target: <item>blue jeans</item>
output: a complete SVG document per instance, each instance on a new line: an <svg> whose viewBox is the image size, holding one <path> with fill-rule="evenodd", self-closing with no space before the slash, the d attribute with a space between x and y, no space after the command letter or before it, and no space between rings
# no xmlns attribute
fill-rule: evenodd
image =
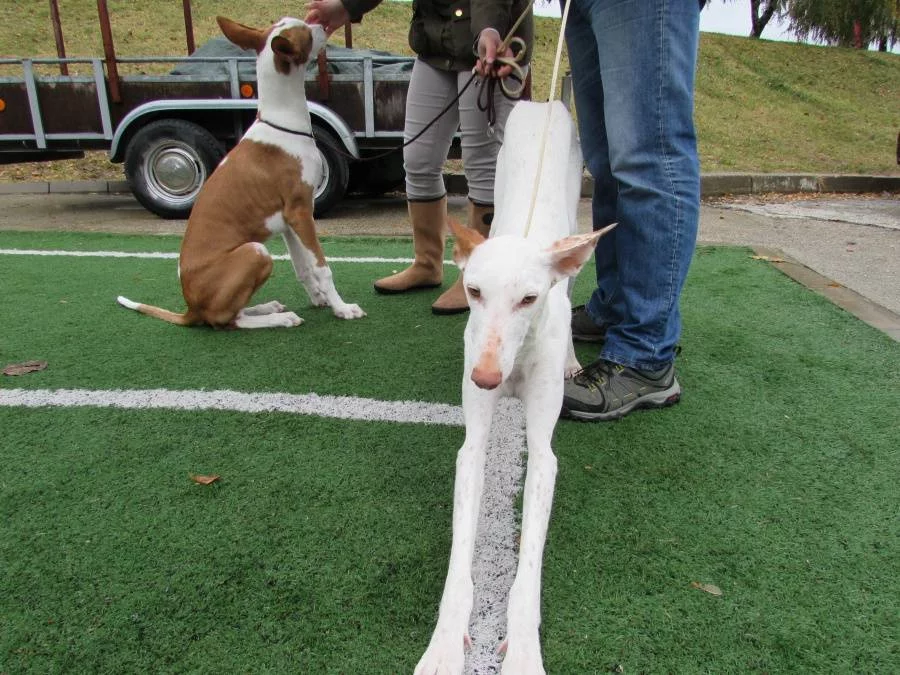
<svg viewBox="0 0 900 675"><path fill-rule="evenodd" d="M631 368L657 369L673 361L681 329L679 298L695 247L699 215L700 176L693 117L694 80L699 34L699 9L697 0L569 0L572 4L565 32L573 79L576 112L585 162L594 180L593 229L618 221L618 226L598 242L595 253L597 285L586 307L594 322L609 326L600 357Z"/></svg>

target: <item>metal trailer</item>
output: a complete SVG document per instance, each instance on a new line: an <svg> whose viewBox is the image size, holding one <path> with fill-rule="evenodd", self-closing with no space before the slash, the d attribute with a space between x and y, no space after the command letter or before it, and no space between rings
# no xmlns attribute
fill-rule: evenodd
<svg viewBox="0 0 900 675"><path fill-rule="evenodd" d="M84 156L86 150L108 150L110 161L124 164L124 173L137 200L150 211L164 218L186 218L202 185L228 150L237 142L256 117L255 57L224 41L237 51L226 56L209 56L204 48L194 49L189 0L183 0L189 57L117 57L113 48L111 27L105 0L97 0L106 57L66 58L55 0L50 0L58 52L57 58L0 58L0 73L20 69L20 75L0 76L0 163L49 160ZM326 171L315 191L315 212L319 217L350 192L379 194L400 186L404 177L401 152L406 95L413 58L353 49L349 29L345 34L346 48L329 48L307 72L306 94L316 140ZM159 69L161 63L175 66L165 74L120 74L119 70ZM69 75L70 64L88 64L90 74ZM44 75L48 65L59 69L60 75Z"/></svg>

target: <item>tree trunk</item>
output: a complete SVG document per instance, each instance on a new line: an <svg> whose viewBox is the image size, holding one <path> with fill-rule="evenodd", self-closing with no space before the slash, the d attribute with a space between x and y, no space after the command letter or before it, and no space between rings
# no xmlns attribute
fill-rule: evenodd
<svg viewBox="0 0 900 675"><path fill-rule="evenodd" d="M765 27L774 14L779 4L779 0L750 0L751 12L751 32L750 37L759 39ZM762 8L762 12L760 12L760 5L765 3Z"/></svg>

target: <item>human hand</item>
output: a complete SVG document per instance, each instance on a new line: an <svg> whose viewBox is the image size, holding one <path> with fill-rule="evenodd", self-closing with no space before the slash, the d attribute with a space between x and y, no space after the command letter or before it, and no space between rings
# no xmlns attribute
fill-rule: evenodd
<svg viewBox="0 0 900 675"><path fill-rule="evenodd" d="M309 0L307 4L307 13L304 20L308 23L321 25L329 36L336 30L350 21L350 17L348 12L340 0Z"/></svg>
<svg viewBox="0 0 900 675"><path fill-rule="evenodd" d="M475 66L475 70L481 78L493 77L502 79L508 76L512 70L511 66L503 64L495 70L494 65L497 57L513 57L512 51L507 47L502 47L502 40L498 30L491 28L486 28L480 32L477 48L478 58Z"/></svg>

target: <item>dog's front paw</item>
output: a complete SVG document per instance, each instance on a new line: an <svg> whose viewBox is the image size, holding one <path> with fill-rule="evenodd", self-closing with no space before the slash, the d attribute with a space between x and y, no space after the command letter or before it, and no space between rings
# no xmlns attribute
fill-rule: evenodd
<svg viewBox="0 0 900 675"><path fill-rule="evenodd" d="M281 313L285 312L286 308L282 303L273 300L269 302L254 306L243 310L248 313L254 313L259 315Z"/></svg>
<svg viewBox="0 0 900 675"><path fill-rule="evenodd" d="M300 325L305 321L294 312L286 311L288 312L278 312L271 315L278 322L277 325L290 328L291 327L295 327Z"/></svg>
<svg viewBox="0 0 900 675"><path fill-rule="evenodd" d="M500 651L505 653L501 669L501 675L546 675L542 662L542 658L540 650L539 639L518 639L513 641L507 640L501 645Z"/></svg>
<svg viewBox="0 0 900 675"><path fill-rule="evenodd" d="M470 645L470 640L467 634L460 635L449 632L440 632L436 630L427 649L417 664L414 675L462 675L465 661L465 648Z"/></svg>
<svg viewBox="0 0 900 675"><path fill-rule="evenodd" d="M343 304L333 308L334 315L342 319L355 319L365 317L366 313L356 304Z"/></svg>

